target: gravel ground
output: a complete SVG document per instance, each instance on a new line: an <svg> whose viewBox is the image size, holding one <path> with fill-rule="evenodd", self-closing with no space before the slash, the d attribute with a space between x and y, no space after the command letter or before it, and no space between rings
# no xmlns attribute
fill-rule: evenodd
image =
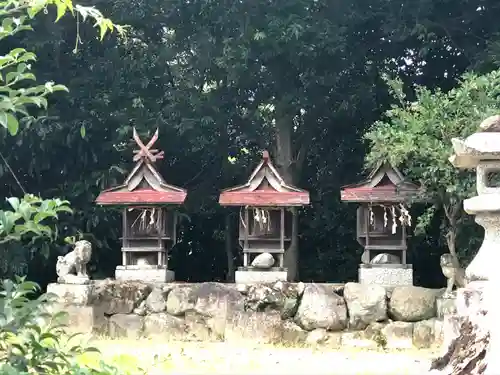
<svg viewBox="0 0 500 375"><path fill-rule="evenodd" d="M118 364L122 361L130 362L130 358L135 358L140 367L147 369L148 375L213 373L224 374L292 374L359 375L403 375L408 374L421 375L428 371L431 359L436 356L436 352L428 351L363 351L302 348L292 348L265 346L251 347L247 345L240 345L221 343L206 344L194 343L160 343L133 341L106 341L92 343L102 351L104 357L111 358Z"/></svg>

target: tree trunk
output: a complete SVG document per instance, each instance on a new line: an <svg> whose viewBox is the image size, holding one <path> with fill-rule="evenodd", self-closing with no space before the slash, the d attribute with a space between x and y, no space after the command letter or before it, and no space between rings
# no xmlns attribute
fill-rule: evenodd
<svg viewBox="0 0 500 375"><path fill-rule="evenodd" d="M460 215L461 202L459 203L450 203L449 205L445 205L444 208L445 214L448 221L449 225L448 231L446 235L446 239L449 252L452 255L455 267L460 267L458 257L456 251L456 240L458 228L457 229L457 224L459 213Z"/></svg>
<svg viewBox="0 0 500 375"><path fill-rule="evenodd" d="M234 282L235 271L233 253L232 251L233 247L233 237L231 231L232 227L231 224L232 214L227 214L225 220L225 250L227 258L227 269L226 282Z"/></svg>
<svg viewBox="0 0 500 375"><path fill-rule="evenodd" d="M292 111L285 104L279 103L276 109L276 158L277 166L283 178L287 183L294 184L296 180L293 169L292 131L293 123ZM298 278L298 262L299 258L298 235L298 221L297 210L293 210L293 227L295 228L292 232L291 243L284 256L284 265L288 270L288 277L289 281L296 281Z"/></svg>

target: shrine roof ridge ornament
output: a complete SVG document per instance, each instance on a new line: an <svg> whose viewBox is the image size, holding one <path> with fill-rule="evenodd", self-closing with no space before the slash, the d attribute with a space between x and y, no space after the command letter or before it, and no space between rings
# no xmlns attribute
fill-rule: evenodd
<svg viewBox="0 0 500 375"><path fill-rule="evenodd" d="M173 185L167 184L161 175L154 166L155 161L164 158L164 152L151 148L158 139L158 128L155 132L147 144L143 144L134 126L133 131L133 139L140 148L134 151L133 161L135 161L136 165L121 185L102 191L97 198L96 203L103 205L118 205L125 206L142 205L158 205L181 204L184 202L187 194L186 190Z"/></svg>
<svg viewBox="0 0 500 375"><path fill-rule="evenodd" d="M280 206L285 207L290 206L302 206L310 204L309 192L286 183L273 164L268 151L264 150L262 153L262 158L259 164L254 170L245 184L226 189L221 192L219 199L219 204L226 206Z"/></svg>
<svg viewBox="0 0 500 375"><path fill-rule="evenodd" d="M159 132L158 127L149 142L145 146L144 144L138 135L136 130L134 126L133 131L133 138L136 143L139 147L139 150L132 151L137 155L134 155L133 160L137 162L142 159L145 161L148 161L152 163L159 159L163 159L164 155L164 152L157 149L150 149L158 139Z"/></svg>

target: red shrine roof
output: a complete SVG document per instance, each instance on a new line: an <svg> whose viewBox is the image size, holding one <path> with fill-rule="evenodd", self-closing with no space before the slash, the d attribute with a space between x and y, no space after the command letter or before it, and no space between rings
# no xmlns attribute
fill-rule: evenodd
<svg viewBox="0 0 500 375"><path fill-rule="evenodd" d="M286 184L272 163L268 152L264 150L262 160L253 172L246 184L223 190L219 198L219 203L224 206L302 206L310 203L309 192L290 185Z"/></svg>
<svg viewBox="0 0 500 375"><path fill-rule="evenodd" d="M156 149L150 149L158 138L158 128L146 146L142 143L134 127L133 132L133 137L140 149L136 151L133 159L137 163L122 185L105 190L97 197L96 203L103 205L126 205L149 204L182 204L187 196L186 190L166 183L163 178L155 168L153 164L156 160L163 158L163 153Z"/></svg>
<svg viewBox="0 0 500 375"><path fill-rule="evenodd" d="M411 182L405 180L404 175L396 168L389 163L385 162L378 165L370 174L365 181L356 184L346 185L341 188L341 200L349 202L400 202L414 198L419 195L422 191L421 187Z"/></svg>

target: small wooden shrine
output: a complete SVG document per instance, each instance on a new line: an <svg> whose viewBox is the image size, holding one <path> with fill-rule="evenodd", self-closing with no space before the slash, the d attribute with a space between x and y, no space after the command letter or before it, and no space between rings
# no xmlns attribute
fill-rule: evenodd
<svg viewBox="0 0 500 375"><path fill-rule="evenodd" d="M385 162L378 165L370 174L365 181L355 184L342 187L341 192L341 201L361 203L357 210L357 240L365 251L362 258L363 267L389 267L412 268L407 263L407 239L409 235L408 230L411 226L411 217L405 203L418 197L422 189L417 185L406 180L402 173L389 163ZM380 254L390 254L390 261L378 261L373 258ZM399 258L399 263L393 260Z"/></svg>
<svg viewBox="0 0 500 375"><path fill-rule="evenodd" d="M291 237L293 229L293 215L290 208L309 204L309 192L290 185L285 182L274 166L267 151L264 151L262 159L251 175L246 184L224 190L220 195L219 202L222 206L241 206L239 218L239 241L243 251L243 267L239 267L236 276L237 282L246 280L245 272L254 271L268 272L265 276L261 276L264 280L282 279L286 280L287 274L283 264L284 254L291 242ZM264 253L270 253L275 260L274 266L267 269L255 268L250 265L253 257ZM247 277L256 282L257 273ZM269 272L276 272L274 277Z"/></svg>
<svg viewBox="0 0 500 375"><path fill-rule="evenodd" d="M152 148L158 137L157 129L150 141L144 146L134 127L133 132L133 137L140 150L135 150L133 160L137 163L122 185L104 191L96 198L96 203L100 205L114 206L122 208L123 216L122 259L122 265L117 267L115 277L122 280L136 280L160 282L170 281L174 279L174 272L168 269L168 252L176 242L177 214L175 207L182 204L186 197L186 190L166 183L154 166L155 161L163 158L164 153Z"/></svg>

